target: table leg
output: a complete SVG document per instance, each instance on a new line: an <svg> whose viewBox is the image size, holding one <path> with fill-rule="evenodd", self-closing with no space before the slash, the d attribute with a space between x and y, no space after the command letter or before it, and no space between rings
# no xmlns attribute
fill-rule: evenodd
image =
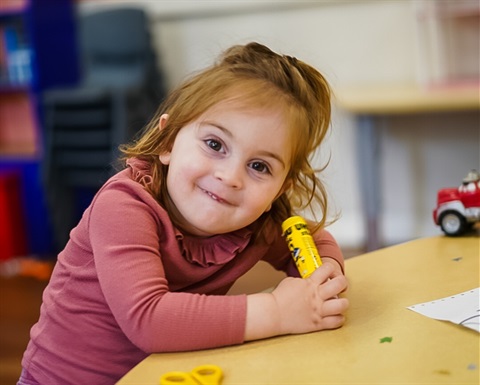
<svg viewBox="0 0 480 385"><path fill-rule="evenodd" d="M379 158L380 158L379 147L379 139L377 130L375 126L375 117L368 115L361 115L357 117L357 123L358 129L356 137L357 153L357 168L359 175L361 198L364 215L366 234L366 248L368 252L380 248L379 235L379 218L381 206L380 171Z"/></svg>

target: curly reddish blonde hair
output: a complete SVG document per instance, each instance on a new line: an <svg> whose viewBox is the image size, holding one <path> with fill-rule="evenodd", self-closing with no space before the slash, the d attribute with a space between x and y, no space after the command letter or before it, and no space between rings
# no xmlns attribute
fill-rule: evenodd
<svg viewBox="0 0 480 385"><path fill-rule="evenodd" d="M261 44L253 42L245 45L236 45L226 50L216 63L191 77L173 91L161 105L153 118L134 142L121 146L123 161L134 156L150 163L153 182L146 189L168 210L169 200L165 179L169 168L159 162L159 154L170 151L178 133L184 126L198 118L217 103L229 99L239 101L244 105L259 108L280 108L291 132L292 152L289 171L285 183L286 191L273 202L271 210L264 214L280 224L283 220L301 210L311 208L312 214L316 217L312 204L321 209L321 216L315 229L323 227L326 221L327 205L327 196L325 187L317 175L318 171L313 168L310 163L311 156L324 139L329 128L331 115L331 90L326 80L316 69L293 57L278 54ZM163 130L159 129L160 116L164 114L170 115Z"/></svg>

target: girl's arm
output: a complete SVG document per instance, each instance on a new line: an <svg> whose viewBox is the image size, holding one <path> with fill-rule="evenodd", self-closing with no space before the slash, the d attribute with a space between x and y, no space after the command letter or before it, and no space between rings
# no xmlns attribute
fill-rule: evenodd
<svg viewBox="0 0 480 385"><path fill-rule="evenodd" d="M326 329L333 329L342 326L345 319L343 315L348 307L348 300L337 296L347 288L347 280L343 274L337 274L339 265L335 262L322 264L309 278L303 279L290 277L285 279L270 293L260 293L247 296L247 311L245 335L245 340L252 340L271 337L277 335L306 333Z"/></svg>
<svg viewBox="0 0 480 385"><path fill-rule="evenodd" d="M166 277L159 242L166 242L165 235L159 227L159 219L154 213L158 204L149 194L135 183L116 182L110 184L97 195L92 204L89 219L89 238L95 257L94 264L101 290L98 295L99 307L104 301L106 305L104 313L111 312L112 319L107 320L136 346L146 352L159 352L195 350L242 343L244 336L246 305L246 296L221 296L197 294L182 292L171 292ZM171 242L177 243L174 234Z"/></svg>

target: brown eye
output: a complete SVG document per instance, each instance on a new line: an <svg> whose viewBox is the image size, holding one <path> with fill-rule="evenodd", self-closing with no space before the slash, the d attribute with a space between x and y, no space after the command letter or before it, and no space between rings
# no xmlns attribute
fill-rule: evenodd
<svg viewBox="0 0 480 385"><path fill-rule="evenodd" d="M206 145L215 151L217 151L217 152L222 150L222 144L219 142L215 140L211 139L205 141Z"/></svg>
<svg viewBox="0 0 480 385"><path fill-rule="evenodd" d="M260 173L270 173L270 171L268 167L265 163L257 161L250 163L250 167L254 170Z"/></svg>

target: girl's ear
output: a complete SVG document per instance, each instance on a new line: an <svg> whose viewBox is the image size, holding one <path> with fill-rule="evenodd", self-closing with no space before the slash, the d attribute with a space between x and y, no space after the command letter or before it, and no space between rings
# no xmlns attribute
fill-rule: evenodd
<svg viewBox="0 0 480 385"><path fill-rule="evenodd" d="M159 154L159 159L162 164L167 165L170 163L170 152L164 152L166 153ZM160 130L164 129L168 120L169 116L168 114L162 114L159 120L159 130Z"/></svg>
<svg viewBox="0 0 480 385"><path fill-rule="evenodd" d="M162 130L165 126L168 120L169 116L168 114L162 114L159 120L159 129Z"/></svg>

